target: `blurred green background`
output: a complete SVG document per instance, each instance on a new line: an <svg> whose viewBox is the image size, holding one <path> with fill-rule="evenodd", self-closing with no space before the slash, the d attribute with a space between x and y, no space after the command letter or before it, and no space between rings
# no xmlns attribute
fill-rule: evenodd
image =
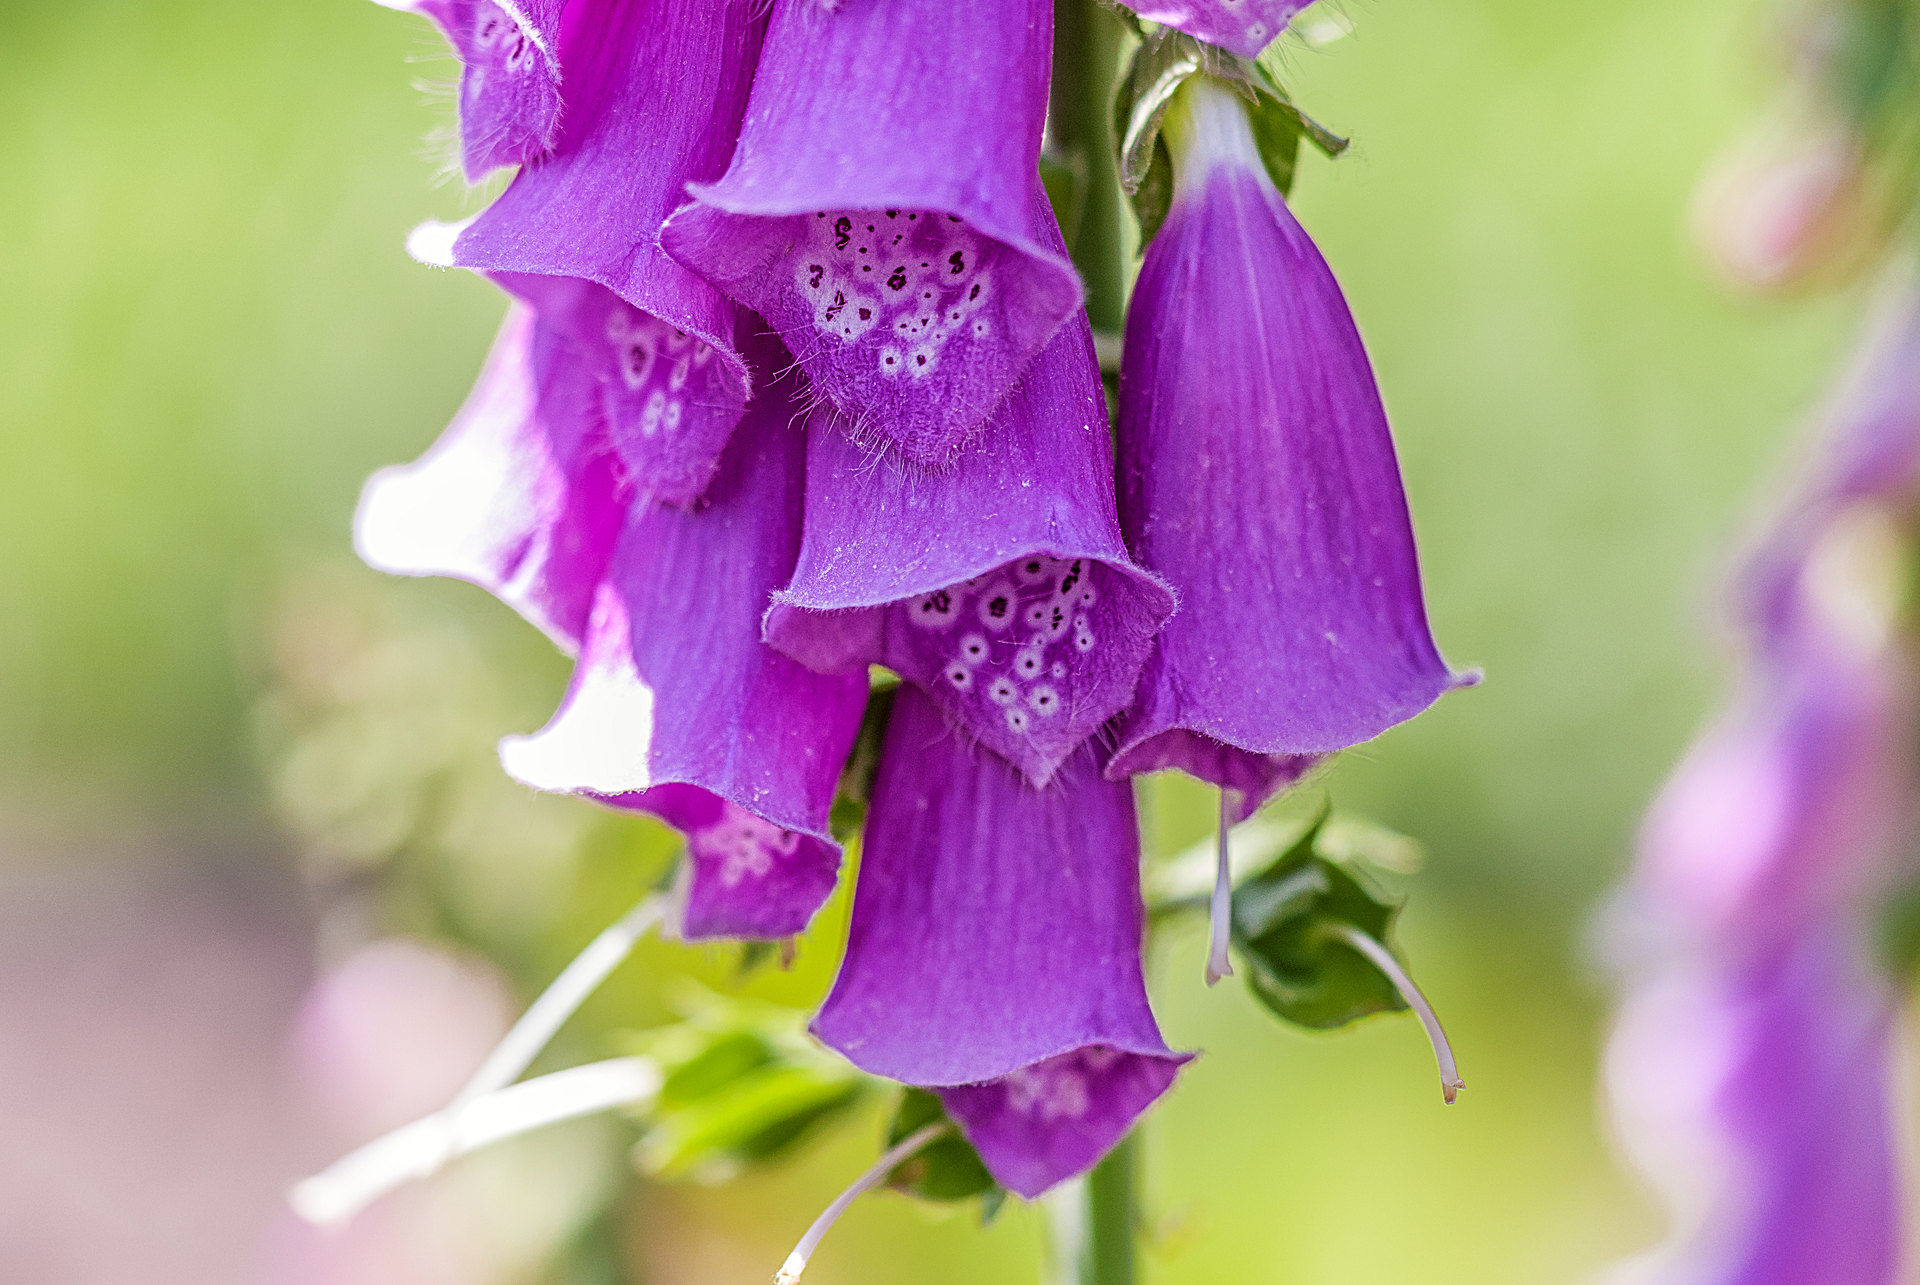
<svg viewBox="0 0 1920 1285"><path fill-rule="evenodd" d="M1584 920L1629 851L1637 814L1720 686L1711 604L1715 574L1846 339L1853 298L1747 304L1709 280L1681 233L1691 183L1764 92L1754 0L1345 1L1352 36L1286 57L1300 103L1357 142L1342 161L1304 160L1295 203L1348 288L1393 412L1442 647L1488 682L1356 753L1328 777L1335 799L1423 840L1429 857L1404 920L1406 944L1460 1048L1468 1093L1443 1112L1418 1027L1397 1019L1314 1039L1272 1025L1234 985L1202 989L1197 936L1178 936L1156 954L1155 997L1173 1043L1207 1051L1147 1127L1152 1282L1566 1282L1658 1234L1654 1208L1609 1160L1592 1084L1606 998L1583 958ZM668 848L652 829L601 822L582 804L530 799L490 777L493 740L541 723L566 681L564 660L477 589L382 579L352 563L348 520L365 475L424 449L462 398L503 308L485 284L411 264L400 247L411 224L478 208L448 168L452 66L424 23L357 0L0 1L0 668L0 870L118 872L187 889L253 878L292 906L316 848L341 867L421 844L422 820L390 784L458 764L487 825L445 800L397 927L460 938L535 984L626 903ZM825 1198L873 1154L867 1124L725 1189L650 1191L617 1234L640 1279L762 1279ZM1036 1212L1013 1209L986 1233L888 1197L863 1202L817 1260L810 1281L1031 1280L1043 1232ZM658 1016L651 979L682 966L668 947L649 950L592 1009L602 1027ZM1168 851L1201 834L1208 804L1196 791L1162 784L1151 800L1155 844ZM830 977L831 912L794 973L756 985L799 1003L818 995ZM693 971L726 985L727 961L701 955Z"/></svg>

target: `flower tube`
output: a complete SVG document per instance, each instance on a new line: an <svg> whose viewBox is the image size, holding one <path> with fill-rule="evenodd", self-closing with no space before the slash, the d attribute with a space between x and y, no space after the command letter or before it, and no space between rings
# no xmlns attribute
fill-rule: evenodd
<svg viewBox="0 0 1920 1285"><path fill-rule="evenodd" d="M1129 562L1113 508L1110 439L1089 329L1083 319L1056 338L982 435L942 474L911 466L890 453L875 457L854 442L830 414L816 412L809 435L805 534L791 583L776 596L766 624L770 643L824 671L865 663L885 664L928 691L958 726L1014 763L1038 786L1091 734L1129 703L1154 634L1175 606L1164 585Z"/></svg>
<svg viewBox="0 0 1920 1285"><path fill-rule="evenodd" d="M1386 419L1369 363L1338 284L1264 170L1242 105L1227 86L1198 76L1184 87L1167 120L1177 185L1171 213L1147 252L1129 315L1122 369L1119 436L1121 521L1140 565L1166 578L1182 600L1143 676L1138 707L1121 728L1116 775L1175 766L1240 794L1242 818L1321 756L1355 745L1420 712L1459 680L1442 661L1429 633L1409 518Z"/></svg>
<svg viewBox="0 0 1920 1285"><path fill-rule="evenodd" d="M952 730L938 705L913 688L902 688L893 710L879 763L844 963L812 1029L818 1037L873 1074L934 1088L998 1182L1027 1197L1093 1165L1172 1082L1186 1058L1166 1049L1149 1007L1142 972L1139 846L1130 785L1104 780L1090 745L1074 756L1046 789L1033 789L1013 768Z"/></svg>
<svg viewBox="0 0 1920 1285"><path fill-rule="evenodd" d="M557 714L542 731L502 743L502 761L510 775L537 788L578 793L657 815L687 833L689 858L680 929L683 936L778 937L798 931L832 888L840 854L827 828L838 777L862 720L868 685L864 669L817 673L761 643L760 620L768 596L789 574L799 540L802 438L795 423L798 378L790 376L763 388L728 448L716 481L697 510L658 505L636 509L597 595L574 681ZM770 376L785 360L775 344L756 365Z"/></svg>
<svg viewBox="0 0 1920 1285"><path fill-rule="evenodd" d="M532 162L553 148L560 129L563 102L559 48L561 17L568 0L375 0L385 6L424 14L439 25L464 65L459 95L463 169L469 181L478 183L495 168Z"/></svg>
<svg viewBox="0 0 1920 1285"><path fill-rule="evenodd" d="M1063 251L1037 172L1051 56L1051 5L1044 0L890 0L831 5L815 0L776 0L733 163L717 182L693 184L694 204L672 217L663 240L673 255L769 320L807 370L815 390L871 439L892 444L918 462L943 463L978 431L1026 367L1080 305L1080 284Z"/></svg>
<svg viewBox="0 0 1920 1285"><path fill-rule="evenodd" d="M396 574L449 576L478 584L518 611L570 653L578 650L594 595L619 534L625 509L610 446L593 405L593 380L569 345L520 306L510 311L475 389L443 436L418 462L380 470L367 484L355 520L356 549L369 565Z"/></svg>
<svg viewBox="0 0 1920 1285"><path fill-rule="evenodd" d="M751 390L740 344L759 326L726 297L668 257L659 246L659 228L691 180L715 176L725 165L745 102L761 28L747 0L602 0L569 7L560 46L569 99L560 137L549 157L525 170L493 205L466 226L430 225L416 233L410 248L428 261L488 272L568 336L599 381L601 409L629 480L639 495L671 503L688 504L704 490Z"/></svg>

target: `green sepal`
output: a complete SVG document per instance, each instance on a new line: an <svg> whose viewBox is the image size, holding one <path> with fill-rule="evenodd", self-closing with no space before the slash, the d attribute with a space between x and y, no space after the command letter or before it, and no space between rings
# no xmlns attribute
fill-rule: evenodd
<svg viewBox="0 0 1920 1285"><path fill-rule="evenodd" d="M1195 75L1208 74L1234 86L1247 102L1255 141L1269 176L1283 194L1291 193L1301 139L1307 139L1331 158L1345 151L1350 143L1299 110L1265 64L1237 56L1164 27L1142 37L1120 81L1114 105L1114 126L1120 179L1140 226L1142 248L1155 236L1171 205L1173 183L1171 157L1162 135L1166 115L1180 87Z"/></svg>
<svg viewBox="0 0 1920 1285"><path fill-rule="evenodd" d="M955 1129L896 1167L886 1180L890 1188L929 1202L948 1203L983 1197L982 1221L991 1221L1007 1194L999 1187L970 1143ZM904 1090L886 1131L886 1146L893 1147L919 1129L944 1120L951 1122L936 1094L911 1086Z"/></svg>
<svg viewBox="0 0 1920 1285"><path fill-rule="evenodd" d="M643 1034L635 1043L662 1068L662 1083L635 1155L642 1170L655 1177L723 1178L750 1164L778 1156L859 1101L869 1082L855 1070L809 1043L800 1030L802 1015L789 1009L701 994L694 998L686 1021Z"/></svg>
<svg viewBox="0 0 1920 1285"><path fill-rule="evenodd" d="M1251 990L1263 1005L1286 1022L1316 1030L1334 1029L1371 1014L1405 1009L1406 1005L1390 979L1333 931L1340 925L1350 926L1391 949L1391 932L1400 905L1372 888L1361 873L1322 856L1316 845L1325 823L1324 813L1266 869L1237 885L1233 899L1232 932Z"/></svg>

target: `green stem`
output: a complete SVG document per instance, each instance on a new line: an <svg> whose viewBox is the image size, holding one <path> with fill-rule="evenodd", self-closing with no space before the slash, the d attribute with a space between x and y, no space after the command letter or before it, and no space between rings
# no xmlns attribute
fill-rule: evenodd
<svg viewBox="0 0 1920 1285"><path fill-rule="evenodd" d="M1140 1145L1136 1135L1125 1139L1082 1179L1053 1195L1050 1206L1055 1262L1049 1285L1134 1285L1138 1277L1136 1249L1138 1230L1136 1187Z"/></svg>
<svg viewBox="0 0 1920 1285"><path fill-rule="evenodd" d="M1086 285L1089 318L1096 331L1117 334L1123 328L1126 302L1122 198L1114 156L1111 116L1122 34L1119 18L1099 0L1056 0L1054 58L1049 119L1053 145L1072 168L1080 184L1079 216L1067 231L1072 258Z"/></svg>
<svg viewBox="0 0 1920 1285"><path fill-rule="evenodd" d="M1111 116L1123 34L1119 18L1100 0L1056 0L1053 65L1049 123L1052 146L1078 179L1078 213L1067 233L1071 255L1086 287L1089 318L1096 332L1117 336L1124 328L1127 286L1122 196L1116 166ZM1080 1181L1055 1195L1051 1205L1056 1261L1053 1285L1136 1285L1138 1217L1136 1189L1139 1143L1129 1136Z"/></svg>

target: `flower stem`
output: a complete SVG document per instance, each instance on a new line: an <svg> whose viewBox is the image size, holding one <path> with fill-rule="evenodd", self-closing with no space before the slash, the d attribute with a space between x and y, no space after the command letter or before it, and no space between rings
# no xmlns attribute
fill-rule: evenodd
<svg viewBox="0 0 1920 1285"><path fill-rule="evenodd" d="M321 1173L298 1183L289 1194L290 1205L306 1221L323 1226L341 1223L378 1198L409 1181L429 1177L454 1158L537 1128L618 1107L645 1103L658 1092L662 1074L649 1058L627 1057L575 1067L505 1088L406 1125L356 1150Z"/></svg>
<svg viewBox="0 0 1920 1285"><path fill-rule="evenodd" d="M1053 144L1072 166L1081 185L1078 220L1066 230L1072 258L1086 286L1088 315L1097 333L1118 335L1125 324L1126 291L1121 196L1112 140L1111 109L1119 62L1121 30L1118 18L1098 0L1057 0L1055 7L1054 57L1049 123Z"/></svg>
<svg viewBox="0 0 1920 1285"><path fill-rule="evenodd" d="M815 1220L790 1254L775 1278L776 1285L796 1285L820 1242L854 1200L880 1184L900 1165L952 1131L950 1121L940 1120L925 1126L909 1135L882 1155L877 1162L844 1190Z"/></svg>
<svg viewBox="0 0 1920 1285"><path fill-rule="evenodd" d="M1451 1105L1464 1085L1459 1075L1450 1043L1437 1015L1424 995L1390 951L1373 937L1350 924L1332 923L1323 930L1365 957L1386 976L1422 1023L1432 1046L1441 1079L1444 1101Z"/></svg>
<svg viewBox="0 0 1920 1285"><path fill-rule="evenodd" d="M532 1004L454 1098L446 1112L456 1114L467 1105L516 1081L563 1025L605 978L629 955L642 936L666 916L666 903L659 895L650 895L593 940Z"/></svg>
<svg viewBox="0 0 1920 1285"><path fill-rule="evenodd" d="M1054 1266L1049 1285L1134 1285L1137 1278L1136 1250L1138 1227L1136 1186L1140 1147L1135 1133L1122 1141L1088 1175L1050 1196L1048 1207L1053 1238Z"/></svg>

